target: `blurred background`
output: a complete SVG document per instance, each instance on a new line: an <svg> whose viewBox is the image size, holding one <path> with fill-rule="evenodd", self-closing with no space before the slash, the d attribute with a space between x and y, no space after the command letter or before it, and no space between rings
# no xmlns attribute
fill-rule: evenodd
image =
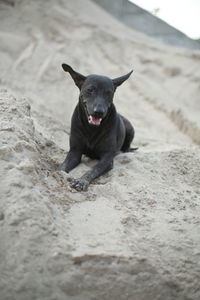
<svg viewBox="0 0 200 300"><path fill-rule="evenodd" d="M78 100L78 90L74 85L70 77L60 68L63 62L70 64L75 70L86 75L93 73L106 75L112 78L122 75L133 69L134 73L128 82L118 89L116 95L116 103L119 110L132 120L138 128L137 138L139 145L143 139L148 144L146 130L150 125L152 129L151 144L159 138L164 142L174 141L173 135L166 132L166 137L163 136L166 120L160 123L161 129L156 126L156 118L162 113L175 124L180 131L187 134L195 143L200 143L200 136L199 132L200 124L199 112L200 106L199 96L200 56L200 42L188 36L199 38L199 1L180 1L144 0L132 2L125 0L90 0L80 1L48 0L44 1L20 0L0 0L0 51L1 55L0 66L1 70L0 79L1 86L11 88L20 95L28 97L32 107L33 115L37 116L35 123L44 133L64 147L62 132L56 129L61 127L69 133L71 114ZM43 126L45 121L44 115L55 120ZM126 107L131 103L135 109L131 111ZM147 121L146 114L151 108L152 112Z"/></svg>
<svg viewBox="0 0 200 300"><path fill-rule="evenodd" d="M134 29L135 29L151 36L169 45L180 46L195 49L200 49L200 20L199 16L200 10L200 0L183 0L185 1L177 0L173 1L173 0L166 1L162 0L118 0L114 1L98 0L93 0L100 5L120 20Z"/></svg>

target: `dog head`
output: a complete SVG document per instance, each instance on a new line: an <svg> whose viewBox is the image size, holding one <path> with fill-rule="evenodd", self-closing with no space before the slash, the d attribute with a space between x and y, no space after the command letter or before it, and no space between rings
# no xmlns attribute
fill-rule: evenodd
<svg viewBox="0 0 200 300"><path fill-rule="evenodd" d="M113 102L113 98L116 88L122 84L126 80L127 80L133 71L132 71L125 75L114 79L111 79L105 76L93 75L85 76L73 70L70 66L66 64L62 64L62 67L65 72L69 72L76 85L77 85L80 91L80 99L81 103L84 107L84 108L89 125L98 126L102 123L101 122L106 116Z"/></svg>

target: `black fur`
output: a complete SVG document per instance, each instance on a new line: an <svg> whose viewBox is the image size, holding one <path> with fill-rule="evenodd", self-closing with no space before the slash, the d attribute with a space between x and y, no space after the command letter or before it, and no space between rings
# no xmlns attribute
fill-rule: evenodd
<svg viewBox="0 0 200 300"><path fill-rule="evenodd" d="M99 159L99 161L92 169L87 172L79 179L70 179L70 186L79 191L87 189L90 182L112 168L115 155L121 151L126 152L130 151L130 145L134 137L134 128L128 120L116 112L113 102L113 98L116 88L129 78L132 72L120 77L113 79L104 76L94 75L85 76L73 70L69 65L63 64L62 66L65 72L69 72L75 83L80 90L79 100L72 117L70 139L70 150L68 153L66 158L59 168L59 169L67 172L68 173L80 163L82 154L84 154L93 159Z"/></svg>

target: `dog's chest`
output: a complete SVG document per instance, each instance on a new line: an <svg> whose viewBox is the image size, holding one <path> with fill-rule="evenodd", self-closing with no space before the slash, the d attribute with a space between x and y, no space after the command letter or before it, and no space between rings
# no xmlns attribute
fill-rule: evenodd
<svg viewBox="0 0 200 300"><path fill-rule="evenodd" d="M103 149L105 144L104 143L104 139L102 135L91 135L86 137L85 136L85 141L84 154L85 154L91 158L99 158L101 153Z"/></svg>

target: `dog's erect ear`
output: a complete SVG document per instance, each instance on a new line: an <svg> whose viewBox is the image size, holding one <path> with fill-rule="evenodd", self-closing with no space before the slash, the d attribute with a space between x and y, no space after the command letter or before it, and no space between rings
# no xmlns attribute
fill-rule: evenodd
<svg viewBox="0 0 200 300"><path fill-rule="evenodd" d="M132 71L125 75L114 79L112 79L114 86L115 89L119 86L125 81L128 79L131 74L132 74L133 70Z"/></svg>
<svg viewBox="0 0 200 300"><path fill-rule="evenodd" d="M65 72L69 72L75 83L78 87L80 90L86 78L85 76L75 71L71 68L72 67L66 64L62 64L62 67Z"/></svg>

